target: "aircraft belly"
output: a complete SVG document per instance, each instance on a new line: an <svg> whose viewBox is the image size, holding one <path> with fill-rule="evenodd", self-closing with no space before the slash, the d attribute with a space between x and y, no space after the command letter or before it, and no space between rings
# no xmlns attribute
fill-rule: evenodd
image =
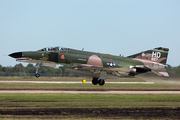
<svg viewBox="0 0 180 120"><path fill-rule="evenodd" d="M86 69L78 69L66 68L68 71L73 72L77 74L88 76L93 77L97 77L98 79L100 75L100 71L98 72L99 71L94 71L96 72ZM117 76L110 73L107 73L106 75L106 79L117 79L121 77L123 76ZM101 76L100 78L102 78Z"/></svg>

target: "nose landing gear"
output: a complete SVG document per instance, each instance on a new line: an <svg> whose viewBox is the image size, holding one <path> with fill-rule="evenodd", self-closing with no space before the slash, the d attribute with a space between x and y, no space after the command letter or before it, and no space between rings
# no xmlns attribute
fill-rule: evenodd
<svg viewBox="0 0 180 120"><path fill-rule="evenodd" d="M39 78L37 77L40 77L40 74L36 73L35 76L35 77Z"/></svg>
<svg viewBox="0 0 180 120"><path fill-rule="evenodd" d="M36 67L36 72L35 76L36 78L40 77L40 74L38 72L38 68L39 68L41 63L37 63L35 67Z"/></svg>

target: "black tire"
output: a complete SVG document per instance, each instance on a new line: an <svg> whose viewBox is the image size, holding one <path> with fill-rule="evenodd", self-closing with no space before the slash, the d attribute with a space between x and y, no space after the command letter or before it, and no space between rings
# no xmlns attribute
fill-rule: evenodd
<svg viewBox="0 0 180 120"><path fill-rule="evenodd" d="M35 74L36 79L37 78L40 77L40 74L36 73L38 74Z"/></svg>
<svg viewBox="0 0 180 120"><path fill-rule="evenodd" d="M97 85L99 83L98 78L93 78L92 83L93 85Z"/></svg>
<svg viewBox="0 0 180 120"><path fill-rule="evenodd" d="M99 80L99 85L102 86L105 84L105 81L102 79Z"/></svg>

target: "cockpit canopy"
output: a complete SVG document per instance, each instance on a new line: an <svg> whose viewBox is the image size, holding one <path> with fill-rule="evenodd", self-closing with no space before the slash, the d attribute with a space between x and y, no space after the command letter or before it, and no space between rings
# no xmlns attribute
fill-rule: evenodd
<svg viewBox="0 0 180 120"><path fill-rule="evenodd" d="M44 48L37 51L46 51L50 52L55 51L69 51L70 49L71 48L59 47L48 47Z"/></svg>

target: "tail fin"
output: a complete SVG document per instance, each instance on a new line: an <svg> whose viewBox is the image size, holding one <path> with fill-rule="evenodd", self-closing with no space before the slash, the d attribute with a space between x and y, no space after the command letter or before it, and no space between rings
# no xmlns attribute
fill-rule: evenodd
<svg viewBox="0 0 180 120"><path fill-rule="evenodd" d="M144 68L147 68L154 73L160 76L169 76L165 68L166 63L167 61L168 53L169 49L167 48L157 47L159 48L155 48L151 50L149 50L139 53L129 56L128 57L128 58L132 58L136 60L140 61L144 64Z"/></svg>
<svg viewBox="0 0 180 120"><path fill-rule="evenodd" d="M167 48L157 47L159 48L155 48L151 50L149 50L142 52L129 56L127 57L130 58L135 58L144 60L153 61L151 62L162 63L160 64L166 65L168 54L169 49Z"/></svg>

